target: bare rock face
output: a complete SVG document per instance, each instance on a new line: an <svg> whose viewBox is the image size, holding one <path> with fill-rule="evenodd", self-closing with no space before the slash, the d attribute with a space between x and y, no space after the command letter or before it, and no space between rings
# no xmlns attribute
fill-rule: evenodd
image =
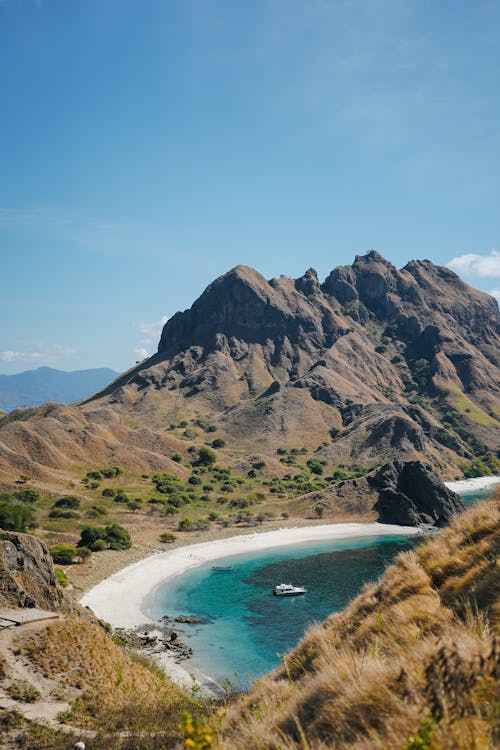
<svg viewBox="0 0 500 750"><path fill-rule="evenodd" d="M367 479L368 483L379 495L374 507L379 512L379 520L383 523L416 526L421 524L441 527L445 525L457 514L465 509L463 502L458 494L448 489L430 468L420 461L401 462L397 461L387 464Z"/></svg>
<svg viewBox="0 0 500 750"><path fill-rule="evenodd" d="M19 533L0 530L0 606L7 607L35 607L50 610L58 610L68 603L63 592L58 585L55 574L52 559L45 545L33 536Z"/></svg>

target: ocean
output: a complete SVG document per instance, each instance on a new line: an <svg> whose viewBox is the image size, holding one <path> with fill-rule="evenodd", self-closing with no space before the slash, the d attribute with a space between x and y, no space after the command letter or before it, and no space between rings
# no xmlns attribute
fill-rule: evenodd
<svg viewBox="0 0 500 750"><path fill-rule="evenodd" d="M277 549L243 554L218 560L217 565L232 566L233 572L214 571L212 562L187 571L157 590L152 610L154 616L198 615L206 621L202 624L175 624L175 628L194 651L194 656L182 665L189 671L191 665L229 689L245 690L256 679L272 670L280 663L281 656L295 646L312 623L324 620L329 614L342 610L359 592L366 582L376 580L398 552L411 549L420 538L382 535L373 537L304 543ZM304 586L307 590L306 595L294 597L276 597L272 595L272 587L281 582ZM483 491L479 493L468 493L462 497L468 505L490 493Z"/></svg>

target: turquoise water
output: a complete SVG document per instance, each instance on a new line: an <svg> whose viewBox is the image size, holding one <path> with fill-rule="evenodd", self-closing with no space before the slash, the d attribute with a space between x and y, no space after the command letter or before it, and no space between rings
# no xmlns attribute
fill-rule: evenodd
<svg viewBox="0 0 500 750"><path fill-rule="evenodd" d="M230 680L237 688L244 688L280 663L279 654L289 651L300 639L311 622L322 620L332 612L341 610L358 593L364 582L377 579L394 555L415 543L409 537L382 536L312 543L225 558L223 562L234 567L234 572L229 573L212 570L210 563L182 574L157 592L153 608L154 615L159 618L163 615L196 614L206 619L206 623L198 625L176 625L184 640L193 647L195 655L185 666L193 665L219 682ZM289 582L306 587L309 593L299 597L282 598L271 595L273 586L281 582Z"/></svg>
<svg viewBox="0 0 500 750"><path fill-rule="evenodd" d="M488 488L483 490L474 492L462 493L460 495L465 505L468 506L472 505L476 502L487 497L492 494L494 488Z"/></svg>
<svg viewBox="0 0 500 750"><path fill-rule="evenodd" d="M229 573L212 570L212 563L187 571L157 591L153 607L153 615L158 618L164 615L196 614L206 619L205 624L175 626L183 638L194 650L194 657L183 665L189 670L194 666L220 683L228 680L240 690L281 663L279 656L295 646L311 623L323 620L333 612L342 610L359 592L365 582L377 579L396 554L415 545L419 539L403 536L381 535L354 539L303 543L299 545L224 558L219 564L234 566L234 572ZM272 587L281 581L307 587L308 593L304 596L285 598L272 596ZM462 499L469 505L490 493L467 493Z"/></svg>

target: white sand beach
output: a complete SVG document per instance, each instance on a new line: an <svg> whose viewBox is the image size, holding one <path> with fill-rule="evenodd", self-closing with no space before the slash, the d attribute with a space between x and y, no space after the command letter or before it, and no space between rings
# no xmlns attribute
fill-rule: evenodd
<svg viewBox="0 0 500 750"><path fill-rule="evenodd" d="M172 578L191 568L243 553L253 552L311 541L343 539L379 535L420 534L421 530L411 527L373 523L340 523L333 524L297 527L243 535L181 547L163 552L159 552L123 569L99 583L84 595L80 603L91 608L97 616L115 627L132 627L153 622L150 610L156 588Z"/></svg>
<svg viewBox="0 0 500 750"><path fill-rule="evenodd" d="M420 534L422 530L411 527L373 523L339 523L333 524L286 528L266 532L246 534L219 540L185 546L163 552L158 552L110 576L88 591L80 601L80 605L90 607L98 617L116 627L131 628L153 622L151 611L156 588L189 569L227 557L248 552L253 552L311 541L343 539L383 535ZM207 675L199 670L188 660L181 664L168 652L153 655L157 662L171 679L184 687L191 688L194 679L200 687L201 694L216 697L222 697L224 689Z"/></svg>
<svg viewBox="0 0 500 750"><path fill-rule="evenodd" d="M286 528L265 532L258 532L176 548L163 552L158 552L106 578L86 593L80 603L91 608L97 616L116 627L132 627L151 622L150 610L155 590L159 585L191 568L241 553L250 552L296 544L307 541L344 539L382 534L416 534L420 531L414 528L376 523L339 523L331 524ZM448 488L460 493L473 492L489 489L500 482L500 476L483 477L445 483Z"/></svg>
<svg viewBox="0 0 500 750"><path fill-rule="evenodd" d="M212 541L189 545L154 554L109 576L87 592L80 601L80 605L89 607L97 616L115 627L131 628L154 622L151 611L156 589L171 579L194 567L246 552L254 552L312 541L321 541L385 535L417 535L422 533L419 528L375 523L342 523L286 528L265 532L258 532ZM478 491L491 488L495 484L500 482L500 477L483 477L474 479L445 483L448 488L461 493ZM165 671L178 683L188 685L192 683L190 672L183 665L177 664L169 654L162 654L160 662ZM206 693L211 693L210 677L191 669Z"/></svg>
<svg viewBox="0 0 500 750"><path fill-rule="evenodd" d="M449 482L445 482L446 486L453 491L462 494L470 492L478 492L482 490L490 489L496 484L500 483L500 476L486 476L475 478Z"/></svg>

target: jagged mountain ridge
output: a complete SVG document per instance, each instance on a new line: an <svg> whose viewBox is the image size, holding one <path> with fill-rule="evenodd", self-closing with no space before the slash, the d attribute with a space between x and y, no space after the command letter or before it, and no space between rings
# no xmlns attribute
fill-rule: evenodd
<svg viewBox="0 0 500 750"><path fill-rule="evenodd" d="M454 272L426 261L411 261L400 271L373 250L365 256L356 256L352 265L335 268L321 285L313 268L296 280L282 276L269 281L249 267L239 266L212 282L190 309L173 316L164 327L156 354L113 382L108 388L74 409L50 407L29 414L15 412L0 421L0 440L17 454L16 465L31 473L29 463L63 469L65 457L82 464L86 450L101 462L130 456L136 447L135 467L144 459L146 469L171 468L167 454L183 436L168 428L202 418L212 423L233 457L257 453L272 456L279 448L305 447L332 464L358 462L368 466L394 459L427 460L444 476L456 476L457 467L486 451L493 456L500 446L500 315L495 299L466 285ZM4 452L1 470L14 460Z"/></svg>
<svg viewBox="0 0 500 750"><path fill-rule="evenodd" d="M332 445L323 450L330 460L350 460L363 456L423 454L435 461L440 454L453 462L453 453L471 457L467 443L441 425L441 412L459 407L460 416L493 445L498 447L500 403L500 316L495 299L466 285L453 271L433 265L430 261L411 261L400 271L374 251L356 258L352 265L337 267L321 285L313 268L297 280L282 277L268 281L254 270L240 265L213 282L189 310L175 314L164 327L156 356L131 375L123 389L111 396L111 402L121 402L136 412L159 400L156 396L182 392L185 411L213 413L233 440L251 443L258 433L262 448L271 449L280 438L286 446L319 444L332 428L339 432ZM436 409L422 409L423 397L436 405Z"/></svg>

